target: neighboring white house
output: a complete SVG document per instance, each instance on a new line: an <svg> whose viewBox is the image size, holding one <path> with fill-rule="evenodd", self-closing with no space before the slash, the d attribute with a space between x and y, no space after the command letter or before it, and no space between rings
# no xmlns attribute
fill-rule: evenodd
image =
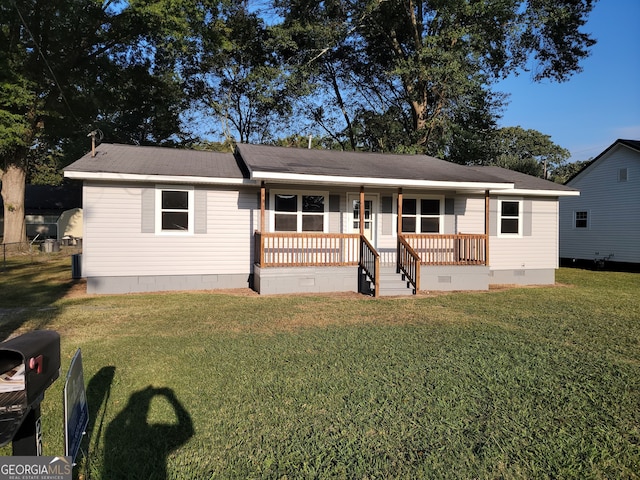
<svg viewBox="0 0 640 480"><path fill-rule="evenodd" d="M484 290L492 284L554 284L558 258L558 198L579 194L575 189L497 167L467 167L422 155L400 155L287 148L239 144L233 154L163 148L101 144L93 157L89 153L65 169L65 177L83 180L83 206L84 220L82 270L89 293L103 293L252 287L261 294L308 292L359 291L376 295L410 293L419 290Z"/></svg>
<svg viewBox="0 0 640 480"><path fill-rule="evenodd" d="M610 263L610 267L635 268L640 267L640 141L618 139L570 180L566 184L580 191L580 196L563 198L560 203L560 256L563 264L574 264L578 266L600 265Z"/></svg>

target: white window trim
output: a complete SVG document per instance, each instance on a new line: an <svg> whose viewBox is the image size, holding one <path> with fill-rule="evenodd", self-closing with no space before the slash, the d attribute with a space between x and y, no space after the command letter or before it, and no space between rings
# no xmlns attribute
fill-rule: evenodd
<svg viewBox="0 0 640 480"><path fill-rule="evenodd" d="M276 213L275 206L275 195L296 195L298 198L297 202L296 223L296 231L291 233L328 233L329 219L328 221L329 205L329 191L302 190L271 190L269 193L270 197L269 220L269 231L276 233L275 226L275 217ZM303 214L302 209L302 196L324 196L324 212L322 213L323 221L323 232L302 232L302 218ZM289 214L294 216L293 212L287 212ZM284 233L288 232L280 232Z"/></svg>
<svg viewBox="0 0 640 480"><path fill-rule="evenodd" d="M524 202L522 198L498 198L497 225L497 236L505 238L523 238L523 221L524 213L523 209L524 205ZM502 202L518 203L518 233L502 233L501 229L502 225ZM515 218L513 217L504 217L507 218Z"/></svg>
<svg viewBox="0 0 640 480"><path fill-rule="evenodd" d="M170 185L156 185L155 195L155 231L156 235L167 236L179 236L194 235L194 226L195 216L194 212L195 204L195 199L194 188L190 186L186 186L182 185L178 186ZM188 230L162 230L162 191L174 191L182 191L188 193Z"/></svg>
<svg viewBox="0 0 640 480"><path fill-rule="evenodd" d="M429 195L423 196L405 195L403 198L403 211L402 218L411 217L416 217L416 226L417 232L405 232L403 229L403 233L421 233L421 223L420 219L423 217L428 218L437 218L436 215L422 215L421 210L421 200L439 200L439 213L437 216L439 219L439 232L423 232L426 234L443 234L444 230L445 214L445 196L439 196ZM419 213L409 215L405 215L404 210L404 202L407 200L413 200L416 199L416 209ZM397 210L397 194L394 198L396 199L394 209ZM397 229L397 212L395 213L396 221L396 231Z"/></svg>
<svg viewBox="0 0 640 480"><path fill-rule="evenodd" d="M590 210L580 209L582 210L575 210L573 213L573 229L576 230L590 230L591 216ZM587 216L586 221L586 227L578 227L576 226L577 218L577 213L579 213L580 212L586 212Z"/></svg>

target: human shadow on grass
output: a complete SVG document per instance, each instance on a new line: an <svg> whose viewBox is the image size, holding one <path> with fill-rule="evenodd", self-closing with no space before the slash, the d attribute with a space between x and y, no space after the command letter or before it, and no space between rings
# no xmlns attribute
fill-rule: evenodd
<svg viewBox="0 0 640 480"><path fill-rule="evenodd" d="M186 442L194 433L193 423L189 414L178 400L173 390L166 388L155 388L150 386L132 394L127 405L108 425L105 437L103 473L102 478L111 480L126 479L165 480L167 476L166 463L168 455ZM173 411L174 422L166 423L149 423L148 416L152 401L156 398L164 399Z"/></svg>

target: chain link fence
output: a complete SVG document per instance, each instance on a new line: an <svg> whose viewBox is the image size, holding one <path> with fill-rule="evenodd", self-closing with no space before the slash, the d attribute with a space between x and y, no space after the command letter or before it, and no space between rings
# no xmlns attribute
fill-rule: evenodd
<svg viewBox="0 0 640 480"><path fill-rule="evenodd" d="M50 239L37 242L33 241L29 242L0 243L0 271L6 271L13 259L18 258L22 261L26 260L30 263L45 263L57 258L76 255L82 253L82 242L77 240L73 242Z"/></svg>

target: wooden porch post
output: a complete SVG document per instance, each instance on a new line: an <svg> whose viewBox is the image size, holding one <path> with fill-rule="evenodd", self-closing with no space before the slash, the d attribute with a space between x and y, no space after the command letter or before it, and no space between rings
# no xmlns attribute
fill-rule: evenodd
<svg viewBox="0 0 640 480"><path fill-rule="evenodd" d="M265 223L265 219L266 189L264 180L261 182L260 197L260 232L266 232Z"/></svg>
<svg viewBox="0 0 640 480"><path fill-rule="evenodd" d="M400 238L402 234L402 207L403 199L402 188L398 188L397 211L397 240L396 263L396 273L400 273L401 256L400 247Z"/></svg>
<svg viewBox="0 0 640 480"><path fill-rule="evenodd" d="M489 221L490 199L490 193L487 189L485 192L485 265L489 267L489 238L490 234L489 229Z"/></svg>
<svg viewBox="0 0 640 480"><path fill-rule="evenodd" d="M365 199L364 190L364 186L360 186L359 206L360 228L360 236L364 235L364 215L365 207L364 209Z"/></svg>
<svg viewBox="0 0 640 480"><path fill-rule="evenodd" d="M398 235L399 237L402 233L402 211L403 197L402 188L399 188L398 191L397 211L398 215L397 216L398 220L397 229Z"/></svg>

